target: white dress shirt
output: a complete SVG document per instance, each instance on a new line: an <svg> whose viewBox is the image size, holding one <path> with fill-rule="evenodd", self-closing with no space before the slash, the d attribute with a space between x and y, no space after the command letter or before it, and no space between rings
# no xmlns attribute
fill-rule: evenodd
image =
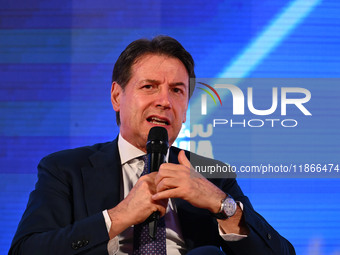
<svg viewBox="0 0 340 255"><path fill-rule="evenodd" d="M118 143L118 147L121 161L122 169L121 197L123 199L126 197L138 180L144 168L144 163L142 159L137 159L146 154L128 142L119 134ZM178 218L176 205L170 198L169 200L165 216L166 232L166 244L167 254L176 255L186 254L187 250L182 235ZM124 255L133 253L133 226L131 226L114 238L108 242L108 249L109 255ZM223 239L227 241L237 241L247 236L233 234L225 234L219 229L220 234ZM108 233L111 226L111 220L106 209L103 213L105 220ZM169 151L166 156L166 161L168 161ZM240 205L242 210L243 204L242 203Z"/></svg>

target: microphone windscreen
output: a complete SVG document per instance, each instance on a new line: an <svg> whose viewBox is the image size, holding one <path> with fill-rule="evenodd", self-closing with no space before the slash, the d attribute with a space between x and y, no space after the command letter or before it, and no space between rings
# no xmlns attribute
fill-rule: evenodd
<svg viewBox="0 0 340 255"><path fill-rule="evenodd" d="M168 135L167 131L164 127L160 127L159 126L155 127L152 127L149 132L148 137L148 141L168 141Z"/></svg>
<svg viewBox="0 0 340 255"><path fill-rule="evenodd" d="M152 127L149 132L148 136L147 147L147 151L148 153L155 152L159 152L163 154L166 154L168 147L168 134L167 130L163 127L162 127L156 126L158 127Z"/></svg>

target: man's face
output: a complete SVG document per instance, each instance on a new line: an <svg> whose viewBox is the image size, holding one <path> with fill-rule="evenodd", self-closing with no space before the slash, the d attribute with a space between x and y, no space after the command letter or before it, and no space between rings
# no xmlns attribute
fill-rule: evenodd
<svg viewBox="0 0 340 255"><path fill-rule="evenodd" d="M149 131L153 126L161 126L167 129L169 137L169 143L172 144L176 138L181 128L182 124L186 119L186 113L188 105L189 79L187 71L184 65L179 59L162 55L148 54L141 57L131 68L131 78L124 90L115 82L112 86L111 96L113 107L116 111L120 111L120 118L121 122L120 131L124 139L140 149L146 152L146 144Z"/></svg>

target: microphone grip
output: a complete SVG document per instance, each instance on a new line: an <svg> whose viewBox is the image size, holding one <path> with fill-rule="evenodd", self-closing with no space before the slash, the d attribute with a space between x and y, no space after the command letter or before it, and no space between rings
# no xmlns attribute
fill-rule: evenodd
<svg viewBox="0 0 340 255"><path fill-rule="evenodd" d="M164 163L165 161L165 155L164 155L160 153L149 153L148 156L148 168L150 173L153 172L157 172L159 169L160 165Z"/></svg>
<svg viewBox="0 0 340 255"><path fill-rule="evenodd" d="M165 155L158 152L159 153L149 153L148 156L148 168L150 172L157 172L161 164L165 162ZM149 226L149 236L154 240L156 239L157 227L158 221L160 217L160 213L158 210L157 212L153 212L148 218Z"/></svg>
<svg viewBox="0 0 340 255"><path fill-rule="evenodd" d="M153 212L149 217L149 236L154 240L156 239L157 229L158 219L159 221L160 216L160 212L156 211L157 212Z"/></svg>

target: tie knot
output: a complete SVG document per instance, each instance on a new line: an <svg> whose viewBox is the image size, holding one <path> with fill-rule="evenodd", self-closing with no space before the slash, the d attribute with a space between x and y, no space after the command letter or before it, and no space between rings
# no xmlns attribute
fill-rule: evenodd
<svg viewBox="0 0 340 255"><path fill-rule="evenodd" d="M148 159L147 153L146 155L141 156L141 159L145 162L143 163L147 163Z"/></svg>
<svg viewBox="0 0 340 255"><path fill-rule="evenodd" d="M142 176L149 173L148 168L148 157L149 156L146 155L142 156L142 159L144 163L144 166L143 171L141 175Z"/></svg>

